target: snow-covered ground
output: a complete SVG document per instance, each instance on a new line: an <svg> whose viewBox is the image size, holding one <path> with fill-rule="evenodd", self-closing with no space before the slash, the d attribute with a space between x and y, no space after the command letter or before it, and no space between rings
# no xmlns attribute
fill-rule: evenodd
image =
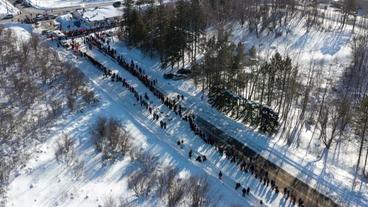
<svg viewBox="0 0 368 207"><path fill-rule="evenodd" d="M354 164L356 160L356 151L354 146L339 146L336 150L331 153L326 163L315 156L320 152L312 149L317 148L313 142L311 149L306 148L312 133L311 131L303 131L301 136L303 136L303 147L297 148L292 147L286 148L284 139L274 139L258 134L244 125L233 120L213 109L206 102L201 100L201 91L195 88L191 81L168 81L162 78L162 71L159 67L159 61L148 58L138 50L134 49L130 50L124 44L118 43L112 44L128 61L131 59L137 61L142 68L151 68L148 72L149 75L159 80L160 86L167 92L174 94L183 94L188 98L186 102L188 106L204 117L208 119L211 123L225 131L230 135L242 141L265 157L295 176L328 195L332 197L341 204L347 204L347 206L364 206L368 205L368 188L367 184L359 179L353 184L360 190L352 190L354 175Z"/></svg>
<svg viewBox="0 0 368 207"><path fill-rule="evenodd" d="M127 176L135 166L128 158L118 161L113 164L102 164L101 155L95 151L93 143L90 138L90 130L99 116L114 117L122 122L135 139L135 144L159 156L162 163L167 163L174 166L179 170L181 175L208 175L208 179L211 186L210 191L210 200L217 202L215 206L228 206L235 204L246 206L257 206L261 198L267 205L282 206L289 205L282 198L281 194L277 195L270 189L261 184L251 175L240 172L237 167L225 158L220 156L215 150L196 137L186 123L167 109L134 77L97 51L90 51L90 54L95 56L109 67L113 68L129 81L141 93L147 92L154 104L168 119L172 119L166 131L162 130L151 118L147 111L137 104L133 96L118 83L113 82L103 77L99 71L87 61L83 59L77 59L70 52L60 51L61 55L82 70L90 81L91 87L95 90L101 101L96 107L92 107L82 113L78 112L65 118L67 121L60 122L51 131L48 141L40 145L26 166L16 173L16 177L9 186L7 206L93 206L102 205L109 196L116 201L123 198L133 202L140 206L163 206L156 200L136 200L133 196L131 191L127 189ZM63 165L56 162L55 157L56 141L63 134L68 134L75 139L78 159L84 163L84 172L82 177L75 177L71 170ZM200 163L188 159L188 152L190 148L197 152L208 155L208 162ZM234 188L236 181L241 183L244 187L251 186L251 195L243 198L240 191L236 192ZM176 145L177 139L183 139L185 144L183 149ZM218 181L218 173L221 169L224 174L223 182Z"/></svg>
<svg viewBox="0 0 368 207"><path fill-rule="evenodd" d="M14 14L12 15L18 14L19 10L12 5L11 3L6 0L0 0L0 19L7 14Z"/></svg>
<svg viewBox="0 0 368 207"><path fill-rule="evenodd" d="M312 129L303 128L300 135L300 143L298 149L294 146L286 147L285 140L277 137L273 139L256 133L242 124L230 119L213 109L205 102L201 100L201 91L197 89L191 81L168 81L162 78L163 71L160 67L159 61L148 58L137 49L128 49L124 44L116 42L111 45L129 61L131 59L137 62L141 67L149 70L147 74L159 80L160 86L166 91L175 94L183 94L188 97L186 101L189 106L204 117L208 118L212 123L245 143L265 157L299 178L332 198L341 204L348 206L368 206L368 184L358 176L355 181L354 177L357 154L355 142L341 143L333 147L328 155L327 160L319 159L318 155L320 154L322 147L316 135L312 138ZM291 56L299 66L302 72L306 72L312 62L324 69L320 78L331 78L336 80L350 62L351 54L350 43L352 39L351 29L350 25L342 30L337 29L339 25L335 24L323 31L313 29L307 33L304 23L294 20L289 25L289 35L278 38L267 36L265 31L258 40L254 34L249 34L246 28L236 27L233 33L236 42L236 37L250 47L254 44L261 48L260 55L265 57L277 51Z"/></svg>
<svg viewBox="0 0 368 207"><path fill-rule="evenodd" d="M214 150L195 137L185 124L154 100L155 104L172 120L168 126L168 130L164 132L152 121L148 115L121 86L103 79L95 68L81 59L76 59L68 52L62 51L62 55L79 67L89 78L93 87L102 100L100 105L81 114L76 114L68 118L70 123L60 123L59 127L55 128L50 140L41 147L42 152L36 155L9 187L9 206L46 206L58 204L64 206L89 206L103 203L103 199L110 195L116 200L123 194L131 198L131 194L126 187L126 176L131 166L128 160L119 161L113 165L103 166L99 162L99 156L94 150L89 138L89 129L99 115L112 116L122 121L135 136L141 145L160 155L162 161L172 163L182 171L188 173L201 174L205 173L210 175L209 179L213 189L212 196L223 195L219 205L238 203L247 206L259 199L273 206L288 206L280 196L274 196L269 189L263 187L251 175L240 173L234 165L218 155ZM111 45L128 60L132 59L145 70L148 75L159 80L159 86L171 94L184 94L186 105L232 136L238 138L265 157L312 186L323 192L343 206L368 206L368 185L358 177L354 184L354 170L357 153L355 143L338 145L331 150L327 160L321 160L317 157L322 146L315 138L311 139L312 133L311 129L305 128L301 131L299 147L285 147L285 140L277 137L273 139L259 134L211 108L205 101L201 100L201 91L195 87L192 81L169 81L162 78L163 71L160 67L159 60L149 58L138 50L129 48L115 39ZM236 24L233 31L234 41L244 42L247 47L256 46L262 58L278 51L284 54L289 54L300 67L302 72L306 72L311 62L321 66L323 77L337 79L345 66L349 64L351 56L350 43L352 37L350 26L338 31L338 25L332 25L323 30L313 29L307 32L303 22L294 19L285 30L282 37L277 38L267 35L267 30L258 38L253 34L249 34L246 28ZM78 154L86 164L86 170L83 178L76 180L70 172L62 166L57 164L54 158L55 141L61 134L61 129L73 135L77 139ZM127 78L140 91L150 93L141 84L109 59L98 52L94 50L88 52L110 68L114 69ZM184 139L192 149L208 156L210 162L201 164L187 160L188 145L183 149L178 148L175 143L179 139ZM249 185L254 191L251 198L244 199L233 188L234 181L240 181L244 186ZM224 184L218 183L217 174L220 169L224 172L226 178ZM144 206L151 206L147 203L139 203Z"/></svg>
<svg viewBox="0 0 368 207"><path fill-rule="evenodd" d="M28 2L34 7L39 8L47 9L60 8L67 7L82 6L82 7L86 5L97 4L104 3L115 2L115 0L25 0Z"/></svg>

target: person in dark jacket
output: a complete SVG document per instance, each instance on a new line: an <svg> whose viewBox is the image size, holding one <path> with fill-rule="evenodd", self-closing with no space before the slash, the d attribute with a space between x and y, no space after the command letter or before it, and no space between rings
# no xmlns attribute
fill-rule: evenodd
<svg viewBox="0 0 368 207"><path fill-rule="evenodd" d="M235 186L235 190L236 190L241 187L241 185L238 181Z"/></svg>
<svg viewBox="0 0 368 207"><path fill-rule="evenodd" d="M245 197L246 193L247 192L245 188L242 188L242 196Z"/></svg>

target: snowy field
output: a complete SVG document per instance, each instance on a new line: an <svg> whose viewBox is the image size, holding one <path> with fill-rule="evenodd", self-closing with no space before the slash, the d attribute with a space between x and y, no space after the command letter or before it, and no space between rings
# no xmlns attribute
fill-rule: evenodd
<svg viewBox="0 0 368 207"><path fill-rule="evenodd" d="M103 3L116 2L113 0L25 0L28 1L33 7L46 9L59 8L68 7L81 6L93 4L99 4Z"/></svg>
<svg viewBox="0 0 368 207"><path fill-rule="evenodd" d="M6 0L0 0L0 19L7 14L12 14L14 15L18 13L19 11L18 9L14 7L11 3Z"/></svg>

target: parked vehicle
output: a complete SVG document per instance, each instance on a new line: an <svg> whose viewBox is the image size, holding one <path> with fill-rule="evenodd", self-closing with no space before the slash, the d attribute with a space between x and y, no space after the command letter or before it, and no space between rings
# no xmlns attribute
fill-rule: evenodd
<svg viewBox="0 0 368 207"><path fill-rule="evenodd" d="M41 35L46 35L48 32L48 30L42 30L41 33Z"/></svg>
<svg viewBox="0 0 368 207"><path fill-rule="evenodd" d="M34 19L38 21L40 21L44 19L44 16L41 14L37 14L35 18Z"/></svg>
<svg viewBox="0 0 368 207"><path fill-rule="evenodd" d="M116 8L121 7L121 2L119 1L115 2L114 1L113 6Z"/></svg>
<svg viewBox="0 0 368 207"><path fill-rule="evenodd" d="M13 14L8 14L1 19L12 19L14 17Z"/></svg>
<svg viewBox="0 0 368 207"><path fill-rule="evenodd" d="M182 74L181 74L165 73L163 77L164 77L164 79L180 80L183 79L187 78L187 76Z"/></svg>
<svg viewBox="0 0 368 207"><path fill-rule="evenodd" d="M67 40L63 40L61 41L60 42L61 46L67 49L70 49L70 46Z"/></svg>
<svg viewBox="0 0 368 207"><path fill-rule="evenodd" d="M177 72L178 74L189 75L191 74L191 70L185 69L179 69Z"/></svg>

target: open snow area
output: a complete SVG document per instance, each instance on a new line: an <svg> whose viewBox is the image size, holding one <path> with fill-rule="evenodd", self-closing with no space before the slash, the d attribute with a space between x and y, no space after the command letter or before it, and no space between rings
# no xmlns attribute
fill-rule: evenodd
<svg viewBox="0 0 368 207"><path fill-rule="evenodd" d="M7 14L14 14L12 15L18 14L19 10L12 5L11 3L6 0L0 0L0 19Z"/></svg>

